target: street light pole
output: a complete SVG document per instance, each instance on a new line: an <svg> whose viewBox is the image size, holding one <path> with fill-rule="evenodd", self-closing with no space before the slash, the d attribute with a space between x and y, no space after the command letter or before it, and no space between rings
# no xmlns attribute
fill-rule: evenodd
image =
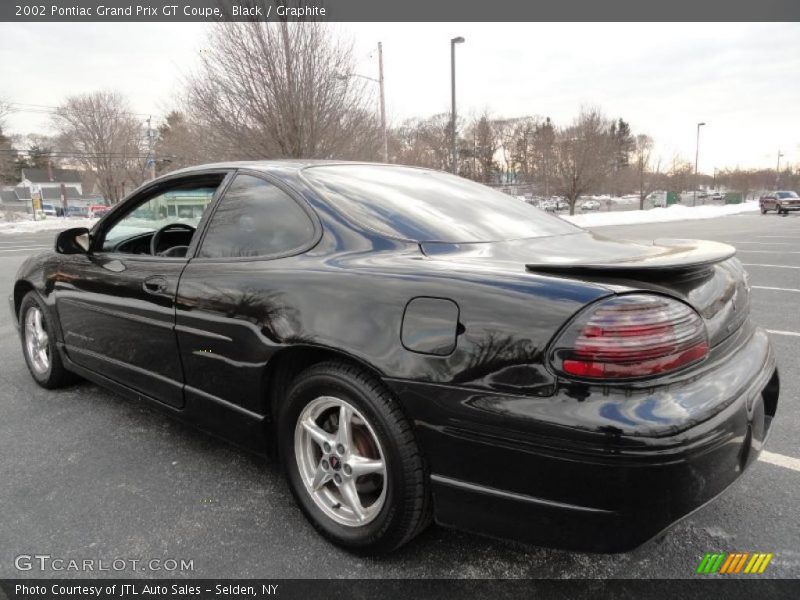
<svg viewBox="0 0 800 600"><path fill-rule="evenodd" d="M785 156L780 152L782 151L778 150L777 160L776 173L776 189L780 187L780 161L783 156Z"/></svg>
<svg viewBox="0 0 800 600"><path fill-rule="evenodd" d="M693 206L696 206L697 192L697 178L698 172L699 150L699 143L700 127L706 125L704 121L697 124L696 145L696 156L694 178L693 202Z"/></svg>
<svg viewBox="0 0 800 600"><path fill-rule="evenodd" d="M456 92L455 69L455 45L465 42L465 38L460 36L451 39L451 107L451 123L452 145L452 170L454 174L458 174L457 157L457 142L456 119Z"/></svg>
<svg viewBox="0 0 800 600"><path fill-rule="evenodd" d="M384 163L389 163L388 146L388 139L385 104L384 77L383 57L382 46L382 42L378 42L379 75L380 101L380 108L383 138L383 159Z"/></svg>

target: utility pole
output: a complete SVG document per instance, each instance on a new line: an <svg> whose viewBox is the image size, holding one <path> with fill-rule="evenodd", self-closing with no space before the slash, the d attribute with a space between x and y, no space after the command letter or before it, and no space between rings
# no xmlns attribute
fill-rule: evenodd
<svg viewBox="0 0 800 600"><path fill-rule="evenodd" d="M460 36L451 39L451 122L452 144L452 172L458 175L457 154L457 141L456 118L456 90L455 67L455 44L464 43L465 38Z"/></svg>
<svg viewBox="0 0 800 600"><path fill-rule="evenodd" d="M780 161L783 156L779 148L777 156L776 177L776 188L777 190L780 186Z"/></svg>
<svg viewBox="0 0 800 600"><path fill-rule="evenodd" d="M380 108L383 137L383 159L384 163L389 163L388 142L388 136L386 118L385 99L384 74L382 42L378 42L379 77L380 99Z"/></svg>
<svg viewBox="0 0 800 600"><path fill-rule="evenodd" d="M701 122L697 124L696 147L696 155L695 168L694 175L693 206L696 206L697 192L697 188L698 184L697 180L698 172L699 148L699 143L700 127L705 125L705 122Z"/></svg>
<svg viewBox="0 0 800 600"><path fill-rule="evenodd" d="M156 175L155 145L155 137L156 131L151 126L151 117L148 117L147 122L148 152L148 165L150 172L150 180L155 179Z"/></svg>
<svg viewBox="0 0 800 600"><path fill-rule="evenodd" d="M386 120L384 76L383 62L382 43L378 41L379 78L375 79L374 77L363 75L356 73L340 73L334 75L335 79L345 81L352 77L356 77L374 82L379 84L380 113L383 139L383 149L382 154L384 163L389 163L388 142L388 133Z"/></svg>

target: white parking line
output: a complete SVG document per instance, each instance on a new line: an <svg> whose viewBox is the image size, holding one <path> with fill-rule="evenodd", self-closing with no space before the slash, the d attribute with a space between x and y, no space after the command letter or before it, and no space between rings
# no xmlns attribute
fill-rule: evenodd
<svg viewBox="0 0 800 600"><path fill-rule="evenodd" d="M752 285L751 288L754 289L770 290L779 291L792 292L796 292L800 293L800 289L775 287L765 286Z"/></svg>
<svg viewBox="0 0 800 600"><path fill-rule="evenodd" d="M761 242L745 241L729 240L725 240L724 243L733 244L741 244L764 245L795 245L788 242Z"/></svg>
<svg viewBox="0 0 800 600"><path fill-rule="evenodd" d="M800 471L800 459L787 456L766 451L762 451L759 457L759 460L775 465L797 471Z"/></svg>
<svg viewBox="0 0 800 600"><path fill-rule="evenodd" d="M797 240L800 238L800 234L792 236L771 235L753 236L760 239L763 238L784 239L790 239Z"/></svg>
<svg viewBox="0 0 800 600"><path fill-rule="evenodd" d="M766 329L767 332L775 335L779 335L795 337L800 337L800 333L796 332L786 331L780 330L776 330Z"/></svg>
<svg viewBox="0 0 800 600"><path fill-rule="evenodd" d="M784 254L800 254L800 251L775 250L749 250L739 249L738 253L742 254L759 253Z"/></svg>
<svg viewBox="0 0 800 600"><path fill-rule="evenodd" d="M751 266L760 267L786 268L791 269L800 269L800 266L780 265L770 264L748 263L742 263L743 266L753 267Z"/></svg>
<svg viewBox="0 0 800 600"><path fill-rule="evenodd" d="M44 249L51 248L51 246L47 246L41 245L43 246L35 246L15 248L4 248L0 249L0 254L10 253L17 252L23 252L27 251Z"/></svg>

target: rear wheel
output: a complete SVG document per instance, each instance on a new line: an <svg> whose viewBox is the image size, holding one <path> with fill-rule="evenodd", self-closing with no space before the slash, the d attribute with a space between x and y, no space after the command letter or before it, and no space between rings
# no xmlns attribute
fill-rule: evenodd
<svg viewBox="0 0 800 600"><path fill-rule="evenodd" d="M59 388L74 382L78 377L65 369L55 345L55 330L52 322L38 295L35 291L31 291L23 299L19 311L20 334L24 356L29 370L34 380L41 386L48 389Z"/></svg>
<svg viewBox="0 0 800 600"><path fill-rule="evenodd" d="M338 362L329 362L309 367L291 384L278 416L279 449L293 494L307 517L325 537L348 550L368 554L381 554L399 547L420 532L430 521L430 494L423 462L410 424L392 397L378 380L358 368Z"/></svg>

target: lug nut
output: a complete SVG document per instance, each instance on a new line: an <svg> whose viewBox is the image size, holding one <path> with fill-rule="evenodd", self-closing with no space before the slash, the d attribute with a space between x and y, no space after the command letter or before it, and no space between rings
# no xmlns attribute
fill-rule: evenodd
<svg viewBox="0 0 800 600"><path fill-rule="evenodd" d="M339 454L344 454L345 450L344 446L342 444L338 444L336 449Z"/></svg>
<svg viewBox="0 0 800 600"><path fill-rule="evenodd" d="M352 474L352 468L350 467L351 466L347 464L344 466L344 470L345 474L350 475Z"/></svg>
<svg viewBox="0 0 800 600"><path fill-rule="evenodd" d="M325 442L323 445L323 448L326 453L330 452L331 451L331 447L329 443Z"/></svg>
<svg viewBox="0 0 800 600"><path fill-rule="evenodd" d="M342 479L340 475L339 474L335 474L337 475L334 475L334 480L336 484L340 484L342 483Z"/></svg>
<svg viewBox="0 0 800 600"><path fill-rule="evenodd" d="M321 464L323 469L326 470L329 468L329 464L327 460L322 460Z"/></svg>

